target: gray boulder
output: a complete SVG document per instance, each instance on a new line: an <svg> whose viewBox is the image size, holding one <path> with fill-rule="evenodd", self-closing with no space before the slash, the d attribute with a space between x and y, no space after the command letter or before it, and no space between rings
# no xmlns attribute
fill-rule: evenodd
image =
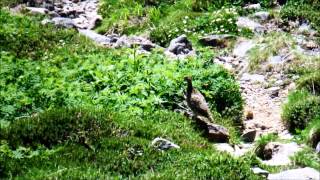
<svg viewBox="0 0 320 180"><path fill-rule="evenodd" d="M81 34L92 40L97 43L103 45L110 45L112 43L110 38L106 37L108 36L101 35L91 30L79 30L80 34Z"/></svg>
<svg viewBox="0 0 320 180"><path fill-rule="evenodd" d="M188 40L186 35L182 35L172 40L171 41L169 47L165 50L165 54L170 57L173 58L182 58L182 59L188 56L193 56L195 53L192 47L192 43Z"/></svg>
<svg viewBox="0 0 320 180"><path fill-rule="evenodd" d="M44 15L48 13L48 10L45 8L31 7L26 7L27 10L32 14L37 14Z"/></svg>
<svg viewBox="0 0 320 180"><path fill-rule="evenodd" d="M264 83L265 81L265 76L257 74L254 74L244 73L241 78L241 81L246 81L255 82Z"/></svg>
<svg viewBox="0 0 320 180"><path fill-rule="evenodd" d="M290 157L294 155L294 154L302 149L297 143L293 142L284 144L276 142L270 142L264 147L262 155L260 155L262 159L264 159L265 160L261 162L267 165L273 166L288 165L291 163Z"/></svg>
<svg viewBox="0 0 320 180"><path fill-rule="evenodd" d="M259 12L254 13L254 15L253 16L258 19L264 21L268 20L270 17L270 13L268 12L263 11Z"/></svg>
<svg viewBox="0 0 320 180"><path fill-rule="evenodd" d="M235 56L240 57L245 57L248 51L256 45L252 42L254 41L248 40L243 40L239 42L238 42L235 47L232 54Z"/></svg>
<svg viewBox="0 0 320 180"><path fill-rule="evenodd" d="M312 168L306 167L307 168L302 168L289 170L285 171L275 174L269 174L268 179L269 180L319 180L320 178L320 173L316 170Z"/></svg>
<svg viewBox="0 0 320 180"><path fill-rule="evenodd" d="M250 169L252 170L254 174L260 175L266 177L268 177L269 173L269 172L258 167L255 167Z"/></svg>
<svg viewBox="0 0 320 180"><path fill-rule="evenodd" d="M261 9L261 5L259 3L257 4L250 4L245 6L244 9L251 10L256 10Z"/></svg>
<svg viewBox="0 0 320 180"><path fill-rule="evenodd" d="M74 28L75 26L73 20L70 18L58 17L54 17L52 20L53 24L58 27L63 28Z"/></svg>
<svg viewBox="0 0 320 180"><path fill-rule="evenodd" d="M157 45L156 45L149 40L145 38L138 36L129 36L123 35L118 39L114 45L115 48L127 47L130 48L138 47L139 49L139 50L148 52L152 50L152 49L157 47Z"/></svg>
<svg viewBox="0 0 320 180"><path fill-rule="evenodd" d="M255 140L256 134L256 130L250 130L246 132L241 135L241 138L246 142L253 142Z"/></svg>
<svg viewBox="0 0 320 180"><path fill-rule="evenodd" d="M240 17L238 18L236 23L239 28L245 28L249 29L254 32L257 33L264 33L266 31L265 27L264 27L260 24L246 17Z"/></svg>
<svg viewBox="0 0 320 180"><path fill-rule="evenodd" d="M194 118L199 127L205 131L205 135L209 140L214 142L225 143L229 141L229 134L228 129L220 125L210 122L208 118L201 116L196 116Z"/></svg>
<svg viewBox="0 0 320 180"><path fill-rule="evenodd" d="M168 46L168 51L177 55L182 54L188 54L191 50L192 52L192 45L190 41L188 40L186 35L182 35L176 38L171 41L169 47Z"/></svg>
<svg viewBox="0 0 320 180"><path fill-rule="evenodd" d="M178 149L181 147L168 140L163 138L158 137L154 139L151 143L151 145L159 150L168 150L173 148L174 149Z"/></svg>

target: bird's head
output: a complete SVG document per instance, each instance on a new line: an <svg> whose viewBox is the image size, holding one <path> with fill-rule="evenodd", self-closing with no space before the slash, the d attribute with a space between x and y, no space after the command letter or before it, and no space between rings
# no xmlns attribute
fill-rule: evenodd
<svg viewBox="0 0 320 180"><path fill-rule="evenodd" d="M192 77L191 76L188 76L184 77L184 80L189 83L190 82L192 82Z"/></svg>

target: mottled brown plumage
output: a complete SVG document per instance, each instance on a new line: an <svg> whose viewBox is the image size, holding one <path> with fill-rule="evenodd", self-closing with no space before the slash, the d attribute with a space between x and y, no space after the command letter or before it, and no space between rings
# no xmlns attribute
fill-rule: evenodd
<svg viewBox="0 0 320 180"><path fill-rule="evenodd" d="M187 88L186 97L187 103L189 107L197 118L198 115L206 118L212 122L213 121L211 113L208 105L204 97L198 90L193 87L192 82L192 78L190 77L185 77L185 81L186 80L188 84Z"/></svg>

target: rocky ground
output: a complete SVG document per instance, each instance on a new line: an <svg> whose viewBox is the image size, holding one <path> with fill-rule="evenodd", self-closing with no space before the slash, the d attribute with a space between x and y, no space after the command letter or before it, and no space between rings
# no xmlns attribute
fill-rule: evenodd
<svg viewBox="0 0 320 180"><path fill-rule="evenodd" d="M292 22L288 26L284 26L275 19L270 16L269 12L259 11L251 17L242 17L238 18L237 26L242 27L249 28L255 33L252 39L238 38L233 50L229 54L214 58L214 62L222 65L237 75L245 103L245 119L244 124L245 128L243 137L249 143L236 146L232 146L227 144L216 144L217 148L223 151L226 151L236 156L240 156L254 147L253 143L258 136L274 133L279 135L280 139L292 140L292 136L288 132L285 125L281 119L281 107L286 100L289 91L295 88L293 81L298 77L288 77L284 70L286 63L290 62L294 51L313 56L320 56L320 48L314 41L313 37L316 32L305 22ZM92 30L101 20L101 16L97 14L98 6L98 0L61 0L54 3L44 3L39 7L25 7L32 13L43 14L47 14L52 18L43 20L42 24L52 23L59 27L72 28L76 28L82 34L103 46L115 48L126 47L133 48L137 48L143 53L148 53L154 48L162 48L144 37L113 34L103 35L98 34ZM249 69L249 50L258 45L261 38L272 32L290 32L295 42L295 49L289 49L285 47L276 55L270 58L262 65L261 70L253 71ZM262 162L268 165L286 165L290 164L289 156L300 150L301 146L294 142L289 143L278 143L268 144L265 148L264 152L271 155ZM194 56L196 51L192 46L190 42L184 34L171 41L170 46L164 49L166 55L172 59L181 59L187 56ZM285 177L294 176L298 174L300 179L319 179L319 172L309 168L299 169L267 176L270 179L279 179ZM213 35L201 39L200 42L208 46L223 47L225 41L229 41L230 36L226 35ZM164 147L160 144L160 149L166 149L171 147L178 148L180 147L164 139L156 139L153 145L157 141L161 141ZM264 175L269 173L262 170L256 169L252 169L258 173ZM252 5L245 8L250 8L259 9L259 5ZM17 11L20 7L15 7L12 11ZM270 67L272 67L270 71L265 69Z"/></svg>

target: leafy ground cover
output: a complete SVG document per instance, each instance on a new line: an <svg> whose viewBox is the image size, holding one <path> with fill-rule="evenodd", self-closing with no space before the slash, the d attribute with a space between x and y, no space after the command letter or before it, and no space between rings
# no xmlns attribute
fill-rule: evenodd
<svg viewBox="0 0 320 180"><path fill-rule="evenodd" d="M146 113L141 117L127 114L111 113L104 110L82 109L59 109L46 112L33 117L14 121L8 131L1 131L0 135L8 141L0 146L1 156L0 160L2 177L12 177L39 179L62 178L131 178L135 179L146 178L160 179L164 178L175 179L204 178L247 179L259 179L250 172L250 167L259 162L243 158L235 159L224 153L217 153L213 146L195 130L190 120L178 114L167 111L159 111L155 113ZM182 149L172 150L165 152L159 151L150 146L150 141L158 135L169 139L180 145ZM23 133L31 134L29 136Z"/></svg>
<svg viewBox="0 0 320 180"><path fill-rule="evenodd" d="M207 57L210 53L203 53L197 58L193 58L182 61L169 61L159 51L149 55L138 55L134 49L111 50L99 47L79 35L73 30L57 29L51 26L39 25L39 17L30 17L11 14L5 10L1 10L1 37L0 105L1 143L0 170L1 178L15 177L19 179L68 178L110 177L119 178L161 178L166 177L175 178L178 171L180 178L211 177L222 177L229 179L255 178L250 171L251 160L235 159L226 154L216 155L216 150L201 135L190 120L179 114L172 112L183 99L184 84L183 77L187 75L193 76L195 86L201 89L210 104L218 122L228 127L231 134L231 142L235 143L239 142L238 129L234 126L234 121L240 122L243 101L234 76L220 66L211 64ZM182 150L176 150L166 153L153 149L150 145L150 141L157 136L168 138L180 145ZM104 109L101 113L95 109Z"/></svg>
<svg viewBox="0 0 320 180"><path fill-rule="evenodd" d="M216 122L227 127L231 135L231 143L235 144L239 143L239 128L234 124L241 122L243 103L237 82L232 74L218 65L213 64L211 59L215 52L210 49L198 48L197 57L179 61L169 61L159 49L148 55L138 54L135 49L107 49L97 46L81 36L74 30L58 29L50 25L44 26L39 23L41 17L31 16L13 15L2 9L0 15L0 178L31 179L87 179L91 178L174 179L260 179L252 173L249 167L262 166L253 154L238 158L219 152L202 136L202 132L187 118L173 111L182 102L186 85L183 81L184 76L193 76L194 84L205 96L215 117ZM121 0L102 0L100 10L104 19L97 31L102 33L111 32L130 34L146 34L156 43L166 46L171 39L181 34L187 34L192 40L210 33L250 36L251 32L245 29L237 29L235 22L242 10L238 8L249 1L174 0L166 1L143 0L137 1ZM283 117L292 126L292 131L302 138L304 142L308 142L307 134L314 127L318 127L319 102L317 60L303 57L295 60L287 73L302 75L297 82L298 90L290 95L288 103L284 106ZM292 11L297 5L290 0L281 12L281 18L306 17L317 29L316 8L310 14L305 10L311 6L305 1L301 2L302 14ZM317 162L319 158L309 148L294 157L296 165L309 166L319 169ZM151 147L150 142L156 137L164 137L178 144L182 148L163 152ZM279 47L271 45L273 39L286 40L288 35L275 33L264 38L263 43L268 47L265 56L276 54ZM252 67L266 59L257 59L262 50L257 47L251 53ZM276 140L276 136L271 135L262 138L258 141L257 152L268 142ZM270 1L251 1L260 2L264 8L271 7ZM16 2L3 1L0 6L12 5ZM277 168L264 167L272 172L278 172ZM290 44L275 43L280 46L292 46Z"/></svg>

